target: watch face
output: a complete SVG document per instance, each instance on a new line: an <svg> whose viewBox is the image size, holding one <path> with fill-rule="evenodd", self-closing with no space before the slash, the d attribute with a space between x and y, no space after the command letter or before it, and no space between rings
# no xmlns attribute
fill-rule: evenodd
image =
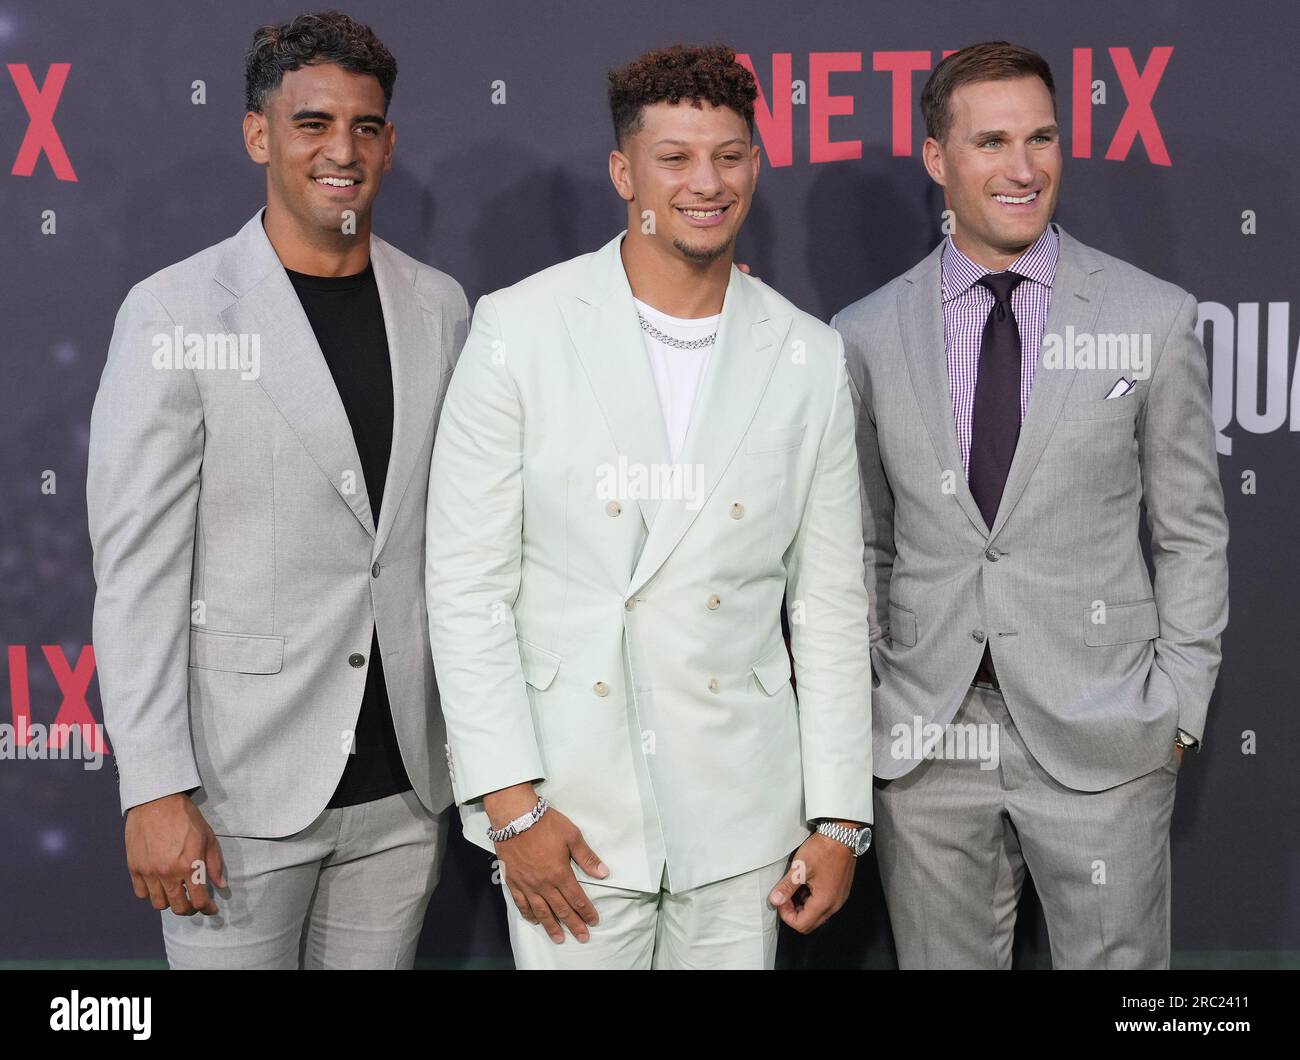
<svg viewBox="0 0 1300 1060"><path fill-rule="evenodd" d="M864 855L870 846L872 835L872 829L868 826L862 829L857 838L855 852L859 856Z"/></svg>

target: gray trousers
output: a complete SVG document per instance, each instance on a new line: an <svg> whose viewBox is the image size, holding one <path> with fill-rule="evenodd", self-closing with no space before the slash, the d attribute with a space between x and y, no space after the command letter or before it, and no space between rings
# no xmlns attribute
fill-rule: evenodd
<svg viewBox="0 0 1300 1060"><path fill-rule="evenodd" d="M1149 774L1100 792L1078 792L1055 781L1028 752L999 692L981 685L968 691L953 725L974 724L997 741L996 768L982 768L968 741L965 757L928 757L902 778L876 782L876 839L882 882L901 968L1010 968L1017 903L1027 868L1043 905L1054 968L1167 968L1170 949L1170 826L1178 768L1171 740L1169 761Z"/></svg>
<svg viewBox="0 0 1300 1060"><path fill-rule="evenodd" d="M214 892L219 915L182 917L166 909L160 913L167 956L171 969L298 968L411 969L428 902L438 880L447 838L447 810L433 816L411 791L353 806L327 809L306 829L286 838L266 839L217 835L226 868L227 888Z"/></svg>

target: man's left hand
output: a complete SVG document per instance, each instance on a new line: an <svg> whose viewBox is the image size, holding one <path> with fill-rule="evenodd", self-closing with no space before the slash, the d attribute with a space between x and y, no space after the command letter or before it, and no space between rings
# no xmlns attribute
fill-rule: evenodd
<svg viewBox="0 0 1300 1060"><path fill-rule="evenodd" d="M781 919L790 927L803 934L809 934L830 919L846 901L850 891L857 860L849 846L815 832L795 852L789 869L770 894L769 901L778 908Z"/></svg>

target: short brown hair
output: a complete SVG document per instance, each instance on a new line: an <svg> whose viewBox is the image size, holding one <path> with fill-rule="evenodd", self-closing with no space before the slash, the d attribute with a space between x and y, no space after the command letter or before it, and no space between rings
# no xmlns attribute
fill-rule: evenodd
<svg viewBox="0 0 1300 1060"><path fill-rule="evenodd" d="M722 44L700 46L677 44L670 47L650 51L622 68L608 71L608 92L617 144L622 148L628 136L640 130L643 107L661 102L675 103L688 99L698 109L704 100L715 106L729 107L745 120L752 140L754 132L754 102L757 95L756 81L749 70L737 62L735 50Z"/></svg>
<svg viewBox="0 0 1300 1060"><path fill-rule="evenodd" d="M952 124L951 97L956 89L968 83L1014 79L1035 76L1043 81L1050 93L1055 114L1056 99L1054 82L1049 65L1043 57L1030 49L1003 41L994 41L968 46L943 59L934 69L927 81L921 95L921 107L928 135L943 143Z"/></svg>

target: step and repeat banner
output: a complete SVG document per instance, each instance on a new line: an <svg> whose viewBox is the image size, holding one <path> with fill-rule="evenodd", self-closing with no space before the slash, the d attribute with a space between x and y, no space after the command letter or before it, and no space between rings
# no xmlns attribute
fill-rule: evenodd
<svg viewBox="0 0 1300 1060"><path fill-rule="evenodd" d="M605 73L650 48L679 41L730 43L757 75L763 172L736 258L800 306L823 319L910 267L941 238L943 201L921 166L920 86L943 53L980 40L1007 39L1041 51L1054 70L1065 166L1057 218L1075 237L1184 287L1196 296L1210 372L1219 464L1230 523L1231 600L1223 663L1201 752L1182 768L1172 831L1174 963L1286 964L1300 953L1300 859L1297 855L1298 657L1297 473L1300 189L1295 50L1300 18L1292 3L1127 2L1016 11L1006 5L876 0L527 3L523 2L338 3L378 32L400 64L390 116L398 131L394 163L375 208L375 233L459 279L473 301L553 263L601 246L625 225L625 212L606 175L612 139ZM264 175L242 148L243 58L256 27L306 10L276 0L174 3L0 0L0 488L0 961L163 960L158 914L131 894L111 742L104 734L90 625L94 591L84 502L89 418L117 308L132 284L232 234L264 203ZM509 966L504 911L489 856L456 836L421 939L421 962L452 967ZM784 932L778 966L893 966L892 945L873 856L861 863L852 900L827 927L808 939ZM1022 909L1016 962L1045 964L1048 943L1031 890Z"/></svg>

